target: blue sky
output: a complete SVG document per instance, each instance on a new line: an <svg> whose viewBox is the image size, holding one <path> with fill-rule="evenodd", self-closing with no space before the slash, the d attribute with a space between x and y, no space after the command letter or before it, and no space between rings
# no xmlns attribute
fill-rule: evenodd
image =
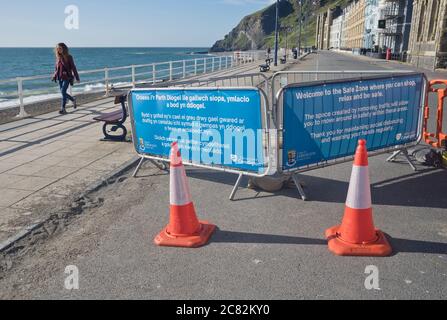
<svg viewBox="0 0 447 320"><path fill-rule="evenodd" d="M145 47L170 46L188 46L209 47L217 40L222 38L246 15L261 9L275 0L92 0L1 0L0 5L0 47L51 47L58 42L64 42L73 47L85 46L89 47L100 46L141 46ZM69 5L75 5L79 10L79 30L66 30L65 25L66 15L65 8Z"/></svg>

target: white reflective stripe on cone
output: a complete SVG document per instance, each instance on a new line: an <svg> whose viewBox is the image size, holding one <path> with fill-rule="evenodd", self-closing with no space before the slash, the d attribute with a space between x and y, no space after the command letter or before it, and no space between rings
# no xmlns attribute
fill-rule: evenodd
<svg viewBox="0 0 447 320"><path fill-rule="evenodd" d="M352 171L346 203L347 206L353 209L366 209L371 207L371 199L370 184L368 166L358 166L354 165Z"/></svg>
<svg viewBox="0 0 447 320"><path fill-rule="evenodd" d="M180 205L178 206L189 204L191 201L191 197L188 183L184 166L177 167L170 167L170 204L173 205Z"/></svg>

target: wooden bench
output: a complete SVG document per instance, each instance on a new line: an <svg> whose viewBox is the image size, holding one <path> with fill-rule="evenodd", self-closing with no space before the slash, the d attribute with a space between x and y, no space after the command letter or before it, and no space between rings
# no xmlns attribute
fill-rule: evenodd
<svg viewBox="0 0 447 320"><path fill-rule="evenodd" d="M265 72L270 70L270 63L271 63L273 59L270 58L265 60L266 63L261 65L259 65L260 69L260 72Z"/></svg>
<svg viewBox="0 0 447 320"><path fill-rule="evenodd" d="M122 124L127 120L128 114L125 103L127 99L127 93L115 93L115 104L121 104L121 110L116 111L102 114L92 119L100 122L104 122L103 128L104 138L100 140L109 141L126 141L127 131L126 127ZM123 130L121 134L111 134L116 133L119 129ZM108 128L110 125L110 129Z"/></svg>

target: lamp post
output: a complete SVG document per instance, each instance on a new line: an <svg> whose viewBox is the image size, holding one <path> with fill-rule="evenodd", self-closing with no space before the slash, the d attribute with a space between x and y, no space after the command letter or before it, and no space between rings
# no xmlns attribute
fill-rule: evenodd
<svg viewBox="0 0 447 320"><path fill-rule="evenodd" d="M277 0L276 3L276 9L275 28L275 36L274 61L274 66L277 66L278 54L278 29L279 11L279 0Z"/></svg>
<svg viewBox="0 0 447 320"><path fill-rule="evenodd" d="M298 21L299 25L298 42L298 56L302 55L301 54L301 44L302 26L302 0L298 0L299 8L299 14Z"/></svg>
<svg viewBox="0 0 447 320"><path fill-rule="evenodd" d="M288 33L292 31L291 27L287 25L281 25L280 27L280 31L284 31L285 33L285 52L284 59L287 59L288 41Z"/></svg>

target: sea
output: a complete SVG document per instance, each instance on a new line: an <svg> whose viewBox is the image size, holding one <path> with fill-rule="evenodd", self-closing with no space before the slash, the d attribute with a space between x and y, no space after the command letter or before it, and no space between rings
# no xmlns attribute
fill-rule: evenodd
<svg viewBox="0 0 447 320"><path fill-rule="evenodd" d="M0 48L0 108L8 107L17 103L17 82L4 82L4 80L24 77L48 75L48 79L25 81L24 86L25 102L31 102L51 97L58 94L58 86L50 81L51 76L54 71L55 56L52 48ZM208 48L199 48L195 47L185 48L153 48L71 48L70 53L74 58L79 71L118 67L134 65L140 65L182 60L199 59L208 56ZM94 80L104 78L104 73L81 75L81 84L73 88L75 92L87 92L104 87L104 83ZM110 75L112 77L117 77L125 73L129 74L130 70L123 70ZM143 73L151 70L138 70ZM131 81L128 77L122 81ZM82 82L91 82L83 86Z"/></svg>

